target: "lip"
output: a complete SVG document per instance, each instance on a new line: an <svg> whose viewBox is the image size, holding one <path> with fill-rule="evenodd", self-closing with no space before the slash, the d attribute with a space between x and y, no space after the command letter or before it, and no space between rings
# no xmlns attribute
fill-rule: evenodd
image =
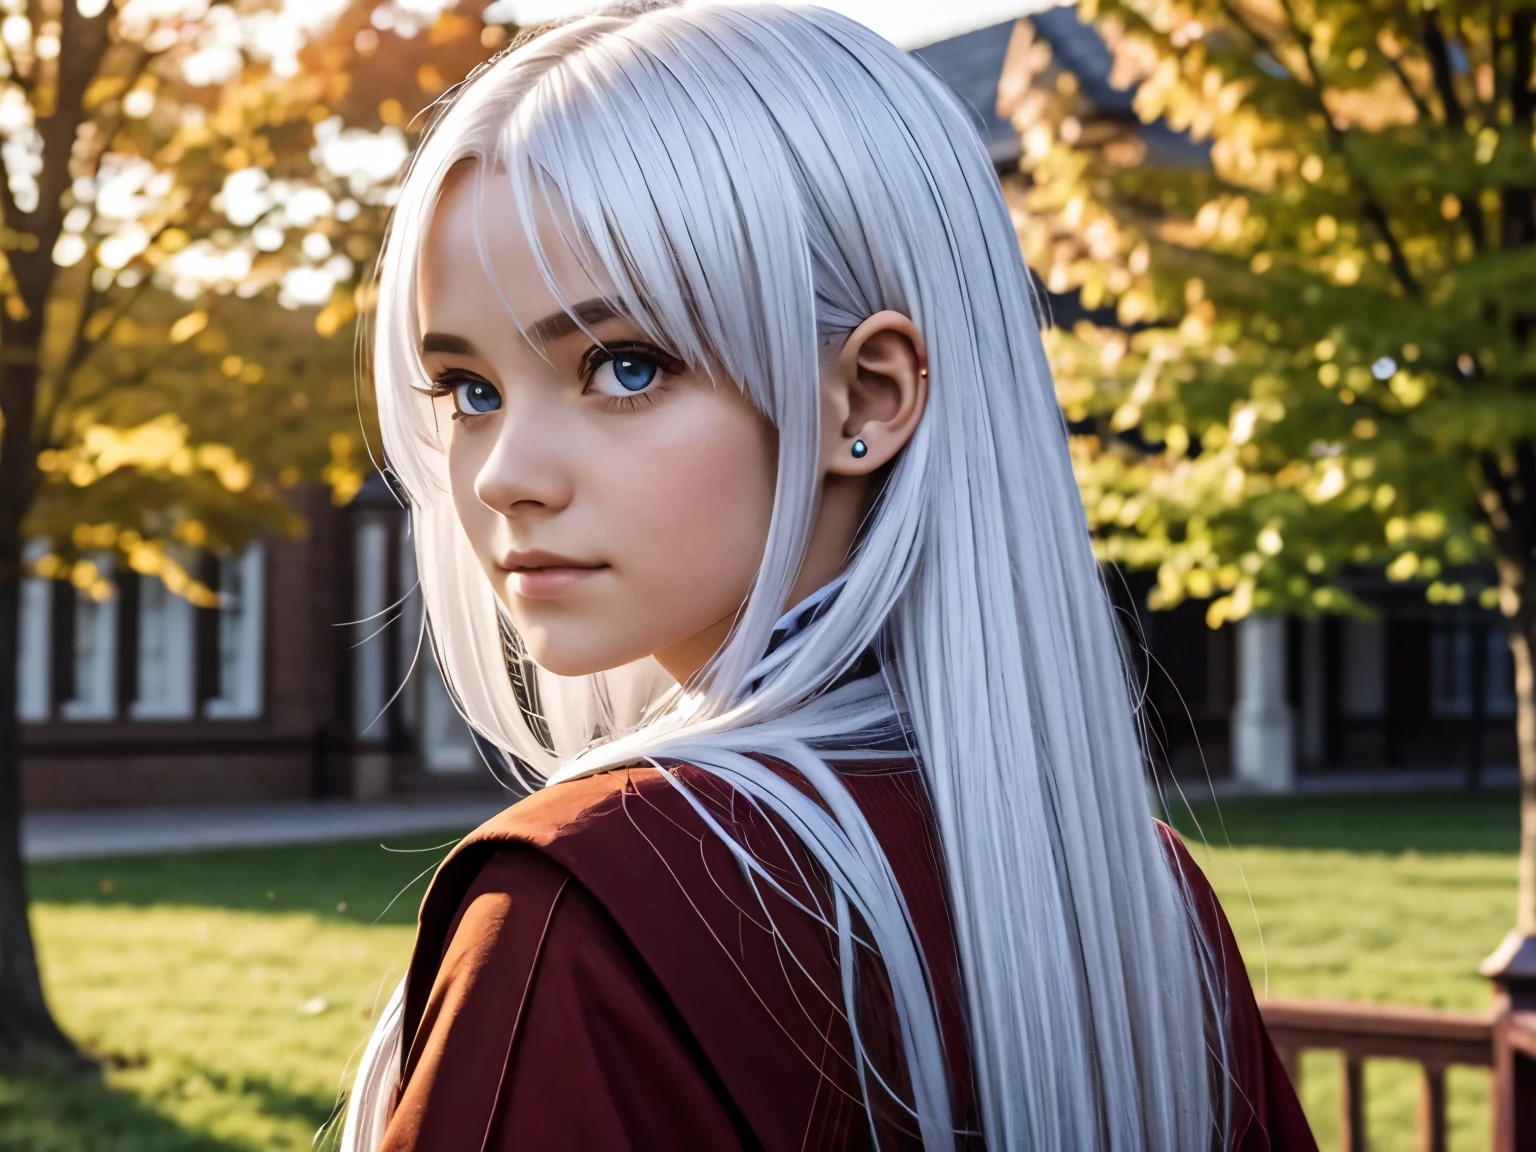
<svg viewBox="0 0 1536 1152"><path fill-rule="evenodd" d="M565 556L538 550L511 552L503 556L499 566L509 573L513 589L517 595L529 598L550 598L560 595L598 573L607 569L609 565L585 563Z"/></svg>

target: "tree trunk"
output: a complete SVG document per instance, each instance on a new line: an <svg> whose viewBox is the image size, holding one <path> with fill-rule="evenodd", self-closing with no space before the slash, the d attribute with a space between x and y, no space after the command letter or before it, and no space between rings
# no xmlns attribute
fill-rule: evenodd
<svg viewBox="0 0 1536 1152"><path fill-rule="evenodd" d="M1499 950L1482 965L1483 973L1498 981L1519 952L1518 979L1529 982L1532 994L1536 996L1536 441L1516 442L1505 461L1487 453L1478 460L1485 486L1479 500L1495 545L1499 606L1508 623L1509 642L1514 665L1517 708L1517 748L1520 783L1521 846L1518 869L1519 882L1515 926Z"/></svg>
<svg viewBox="0 0 1536 1152"><path fill-rule="evenodd" d="M1536 443L1529 441L1518 443L1511 454L1514 467L1509 474L1488 462L1483 465L1491 499L1483 501L1496 544L1500 607L1507 620L1514 671L1517 708L1516 732L1521 793L1521 843L1516 923L1511 935L1529 940L1527 973L1536 994Z"/></svg>
<svg viewBox="0 0 1536 1152"><path fill-rule="evenodd" d="M43 995L28 916L25 877L20 857L20 732L17 702L20 591L23 523L38 487L35 415L44 319L57 271L51 255L62 225L62 194L72 179L70 158L87 114L85 96L109 48L109 27L118 6L106 3L95 15L83 15L77 4L65 3L60 14L63 44L52 85L52 107L36 121L42 144L42 168L36 175L39 194L36 210L21 212L11 192L6 164L0 162L0 217L8 233L31 236L33 244L9 246L5 257L15 285L0 309L0 571L0 1063L64 1063L78 1068L90 1065L52 1020Z"/></svg>
<svg viewBox="0 0 1536 1152"><path fill-rule="evenodd" d="M1484 504L1496 543L1500 606L1507 620L1516 681L1521 838L1515 927L1479 968L1495 985L1503 1011L1536 1012L1536 444L1527 442L1515 445L1513 476L1489 462L1483 463L1490 490ZM1496 1093L1501 1100L1509 1096L1514 1057L1506 1053L1501 1059L1501 1084ZM1498 1130L1508 1137L1513 1114L1504 1107L1497 1118Z"/></svg>
<svg viewBox="0 0 1536 1152"><path fill-rule="evenodd" d="M20 853L20 735L17 711L17 663L19 607L19 552L0 557L0 1065L34 1065L52 1062L83 1064L83 1059L53 1021L43 995L28 916L25 878Z"/></svg>
<svg viewBox="0 0 1536 1152"><path fill-rule="evenodd" d="M37 471L31 439L37 377L36 349L41 325L30 322L0 322L0 412L5 416L0 438L0 1063L13 1065L64 1064L83 1068L88 1063L52 1020L42 989L28 915L25 877L20 852L20 770L21 746L18 704L19 619L23 521L37 487Z"/></svg>
<svg viewBox="0 0 1536 1152"><path fill-rule="evenodd" d="M1516 729L1521 796L1521 842L1516 930L1528 936L1536 935L1536 586L1536 580L1527 580L1518 610L1509 620L1510 644L1514 664L1517 707Z"/></svg>

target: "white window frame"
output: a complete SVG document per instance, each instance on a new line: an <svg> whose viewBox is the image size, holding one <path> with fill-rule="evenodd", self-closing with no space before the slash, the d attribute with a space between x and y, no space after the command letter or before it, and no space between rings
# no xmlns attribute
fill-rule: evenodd
<svg viewBox="0 0 1536 1152"><path fill-rule="evenodd" d="M264 704L265 638L265 546L260 542L252 542L240 556L220 557L218 640L217 647L219 694L205 701L203 711L206 718L222 720L254 719L262 716ZM234 671L232 677L225 675L226 669Z"/></svg>
<svg viewBox="0 0 1536 1152"><path fill-rule="evenodd" d="M431 774L451 774L471 771L482 764L468 724L454 704L430 646L426 646L418 671L421 696L418 738L423 767Z"/></svg>
<svg viewBox="0 0 1536 1152"><path fill-rule="evenodd" d="M23 722L43 722L49 718L52 692L52 613L54 581L37 577L24 577L21 583L20 594L17 669L17 708L19 720ZM48 552L46 541L30 541L24 550L23 563L28 569Z"/></svg>
<svg viewBox="0 0 1536 1152"><path fill-rule="evenodd" d="M482 764L468 725L453 703L436 660L429 638L423 634L423 605L419 588L413 535L408 530L399 533L398 563L400 596L399 619L389 627L397 633L397 666L403 674L410 669L410 681L395 705L402 708L404 721L415 737L422 767L431 775L469 772Z"/></svg>
<svg viewBox="0 0 1536 1152"><path fill-rule="evenodd" d="M139 588L136 698L129 706L129 717L138 720L188 720L195 715L196 620L194 607L187 599L172 592L159 576L142 574L138 576Z"/></svg>
<svg viewBox="0 0 1536 1152"><path fill-rule="evenodd" d="M107 600L96 601L83 591L75 589L74 697L60 704L60 717L73 721L108 720L117 716L118 597L114 586ZM110 580L113 569L112 555L106 554L91 557L103 577Z"/></svg>

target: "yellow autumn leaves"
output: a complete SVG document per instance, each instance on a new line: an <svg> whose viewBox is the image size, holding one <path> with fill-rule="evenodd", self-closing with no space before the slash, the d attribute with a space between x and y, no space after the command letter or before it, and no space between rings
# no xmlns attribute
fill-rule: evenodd
<svg viewBox="0 0 1536 1152"><path fill-rule="evenodd" d="M77 487L88 487L104 476L123 468L132 468L146 475L165 477L186 477L201 469L212 474L225 489L232 493L243 493L252 483L254 469L227 445L218 443L190 444L190 429L177 415L167 413L133 427L122 429L100 424L88 426L73 446L39 453L38 466L45 473L64 478Z"/></svg>
<svg viewBox="0 0 1536 1152"><path fill-rule="evenodd" d="M175 532L182 546L161 540L146 539L136 530L109 523L76 525L71 534L71 542L76 548L102 554L116 552L124 557L129 567L137 573L159 577L173 594L184 597L197 607L215 607L218 602L218 594L189 573L183 562L190 553L188 547L206 538L206 531L199 522L188 520L177 525ZM98 601L110 599L116 591L104 561L89 557L68 561L55 552L47 552L33 562L31 574L46 579L66 579L83 593Z"/></svg>

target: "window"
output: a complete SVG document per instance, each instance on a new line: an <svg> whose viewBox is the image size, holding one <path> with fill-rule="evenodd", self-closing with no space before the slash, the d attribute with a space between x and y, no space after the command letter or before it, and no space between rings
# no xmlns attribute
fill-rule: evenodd
<svg viewBox="0 0 1536 1152"><path fill-rule="evenodd" d="M195 609L188 600L171 592L158 576L140 575L138 579L138 607L137 698L130 706L130 715L136 719L190 719L194 713L195 683Z"/></svg>
<svg viewBox="0 0 1536 1152"><path fill-rule="evenodd" d="M1487 713L1491 716L1506 718L1515 716L1517 708L1513 656L1509 647L1509 636L1506 623L1501 620L1488 629L1488 688Z"/></svg>
<svg viewBox="0 0 1536 1152"><path fill-rule="evenodd" d="M409 670L409 679L397 702L405 725L414 735L423 768L430 773L464 772L482 765L470 731L451 699L438 666L429 637L423 633L423 603L419 587L413 535L408 531L401 531L398 542L399 587L401 595L398 619L389 627L396 637L396 669L402 678Z"/></svg>
<svg viewBox="0 0 1536 1152"><path fill-rule="evenodd" d="M1342 676L1340 710L1345 717L1364 719L1383 717L1386 711L1386 630L1383 622L1349 619L1344 622L1342 641Z"/></svg>
<svg viewBox="0 0 1536 1152"><path fill-rule="evenodd" d="M1515 711L1512 658L1509 651L1507 630L1502 621L1495 619L1480 629L1459 625L1446 625L1435 628L1431 635L1430 655L1431 667L1430 704L1433 716L1466 718L1474 713L1474 649L1478 632L1483 635L1482 659L1485 690L1485 715L1492 717L1510 717Z"/></svg>
<svg viewBox="0 0 1536 1152"><path fill-rule="evenodd" d="M61 714L67 720L107 719L116 715L118 604L114 587L103 600L96 600L84 591L75 590L73 659L74 663L74 697L62 703ZM110 556L93 557L98 571L109 576L112 565Z"/></svg>
<svg viewBox="0 0 1536 1152"><path fill-rule="evenodd" d="M1443 626L1433 629L1430 639L1430 705L1432 715L1447 717L1469 717L1473 710L1473 697L1471 653L1473 637L1468 629L1452 626Z"/></svg>
<svg viewBox="0 0 1536 1152"><path fill-rule="evenodd" d="M217 657L216 676L217 694L205 703L205 716L215 719L247 719L259 717L263 709L264 656L264 547L254 542L240 556L222 557L218 560Z"/></svg>
<svg viewBox="0 0 1536 1152"><path fill-rule="evenodd" d="M17 699L18 716L23 721L45 721L49 717L52 662L50 648L53 581L29 576L21 582L20 604ZM24 562L28 567L48 551L45 543L35 541L28 544L24 554Z"/></svg>
<svg viewBox="0 0 1536 1152"><path fill-rule="evenodd" d="M422 699L420 708L419 743L423 766L431 773L445 773L469 771L479 767L482 762L474 744L470 729L452 701L431 648L426 645L417 674Z"/></svg>

